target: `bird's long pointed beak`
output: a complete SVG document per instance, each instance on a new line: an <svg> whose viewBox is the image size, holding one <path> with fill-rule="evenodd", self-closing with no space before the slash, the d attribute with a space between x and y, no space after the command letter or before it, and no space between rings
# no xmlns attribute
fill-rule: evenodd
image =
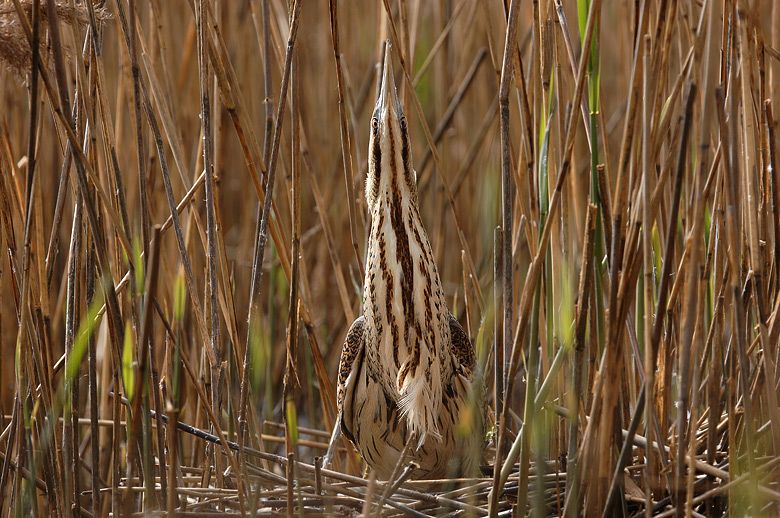
<svg viewBox="0 0 780 518"><path fill-rule="evenodd" d="M392 65L391 44L389 39L385 45L384 63L378 95L375 107L374 116L383 121L393 115L400 119L403 114L394 79Z"/></svg>

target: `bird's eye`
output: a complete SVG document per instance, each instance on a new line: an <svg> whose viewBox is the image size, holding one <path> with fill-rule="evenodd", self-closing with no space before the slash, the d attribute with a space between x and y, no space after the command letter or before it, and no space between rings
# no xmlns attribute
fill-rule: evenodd
<svg viewBox="0 0 780 518"><path fill-rule="evenodd" d="M375 116L371 121L371 128L374 133L376 133L379 127L378 120Z"/></svg>
<svg viewBox="0 0 780 518"><path fill-rule="evenodd" d="M405 116L400 119L400 127L404 130L408 129L407 128L407 121Z"/></svg>

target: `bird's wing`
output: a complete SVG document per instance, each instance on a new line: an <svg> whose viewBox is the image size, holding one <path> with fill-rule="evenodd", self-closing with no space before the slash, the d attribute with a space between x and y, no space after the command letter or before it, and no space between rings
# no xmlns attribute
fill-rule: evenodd
<svg viewBox="0 0 780 518"><path fill-rule="evenodd" d="M450 352L457 361L466 377L470 378L475 369L475 355L473 346L469 338L459 322L451 313L449 317L450 337L451 339Z"/></svg>
<svg viewBox="0 0 780 518"><path fill-rule="evenodd" d="M353 401L355 394L355 389L364 354L364 316L361 315L353 322L348 331L343 346L339 364L337 395L338 415L338 425L350 441L355 442L353 432L345 423L345 416L347 422L352 422L354 409Z"/></svg>
<svg viewBox="0 0 780 518"><path fill-rule="evenodd" d="M362 349L363 343L364 318L362 315L353 322L348 331L344 342L340 358L338 376L337 398L338 410L342 413L345 394L350 375L353 371L354 364Z"/></svg>
<svg viewBox="0 0 780 518"><path fill-rule="evenodd" d="M335 453L336 444L342 433L346 434L347 438L354 443L354 439L351 432L344 424L344 406L349 384L355 382L356 374L355 364L361 359L363 348L363 339L364 317L360 316L353 322L348 331L343 345L339 363L337 390L337 403L338 413L335 425L330 439L328 449L324 461L324 466L329 467Z"/></svg>

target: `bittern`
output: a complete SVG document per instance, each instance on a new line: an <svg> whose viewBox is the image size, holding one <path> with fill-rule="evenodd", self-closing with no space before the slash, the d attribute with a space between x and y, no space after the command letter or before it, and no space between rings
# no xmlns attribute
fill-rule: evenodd
<svg viewBox="0 0 780 518"><path fill-rule="evenodd" d="M414 478L436 478L477 473L482 451L483 419L481 410L470 408L480 391L475 380L476 368L473 346L460 324L449 312L429 240L421 219L407 123L393 78L390 44L386 42L383 69L371 123L365 196L371 219L363 292L362 316L356 319L348 331L340 358L337 394L339 416L326 461L330 459L340 429L380 479L389 479L406 447L408 459L417 465Z"/></svg>

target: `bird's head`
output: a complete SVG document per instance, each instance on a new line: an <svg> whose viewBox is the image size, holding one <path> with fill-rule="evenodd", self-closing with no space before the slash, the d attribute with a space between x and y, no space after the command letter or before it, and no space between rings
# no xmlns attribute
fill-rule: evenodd
<svg viewBox="0 0 780 518"><path fill-rule="evenodd" d="M383 65L375 107L370 124L368 163L368 173L366 183L366 198L369 208L373 208L375 204L382 196L391 195L396 192L416 200L416 176L411 163L411 151L407 123L395 84L392 67L391 43L388 41L385 46Z"/></svg>

